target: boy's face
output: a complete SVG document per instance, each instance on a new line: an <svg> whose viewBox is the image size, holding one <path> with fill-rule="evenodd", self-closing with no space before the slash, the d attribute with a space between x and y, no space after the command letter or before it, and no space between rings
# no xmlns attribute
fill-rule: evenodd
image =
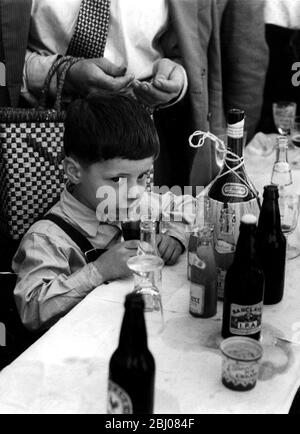
<svg viewBox="0 0 300 434"><path fill-rule="evenodd" d="M75 187L77 198L88 207L99 212L99 204L110 205L109 216L115 213L115 220L119 220L119 214L137 204L145 190L146 185L147 175L153 164L154 159L151 157L145 159L136 161L118 158L92 164L87 168L80 167L81 174L80 181ZM109 217L110 221L113 218Z"/></svg>

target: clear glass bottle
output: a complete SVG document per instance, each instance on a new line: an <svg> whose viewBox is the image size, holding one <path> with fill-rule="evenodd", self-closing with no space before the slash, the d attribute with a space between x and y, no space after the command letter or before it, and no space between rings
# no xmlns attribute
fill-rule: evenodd
<svg viewBox="0 0 300 434"><path fill-rule="evenodd" d="M292 174L288 160L288 138L285 136L278 136L276 140L277 141L276 145L278 150L276 150L277 154L276 160L273 166L272 176L271 180L271 184L276 185L280 188L279 189L288 187L288 186L292 185Z"/></svg>
<svg viewBox="0 0 300 434"><path fill-rule="evenodd" d="M138 255L154 255L159 256L156 239L157 227L157 221L154 219L152 219L148 217L141 217L140 226L140 241L138 249Z"/></svg>
<svg viewBox="0 0 300 434"><path fill-rule="evenodd" d="M198 317L206 318L214 316L217 311L217 296L216 273L216 267L212 244L213 236L213 231L211 226L205 226L198 232L197 247L197 255L191 267L190 299L190 305L189 310L192 315Z"/></svg>
<svg viewBox="0 0 300 434"><path fill-rule="evenodd" d="M187 277L190 281L191 273L191 267L195 260L197 256L197 245L199 230L205 226L209 226L210 222L210 202L208 196L199 196L197 199L195 213L195 223L193 227L190 234L187 252Z"/></svg>
<svg viewBox="0 0 300 434"><path fill-rule="evenodd" d="M220 217L220 221L217 227L215 235L215 244L214 249L217 272L217 282L218 296L219 300L224 300L224 291L226 274L228 269L233 262L236 247L234 234L235 230L236 219L234 210L224 207L221 211Z"/></svg>

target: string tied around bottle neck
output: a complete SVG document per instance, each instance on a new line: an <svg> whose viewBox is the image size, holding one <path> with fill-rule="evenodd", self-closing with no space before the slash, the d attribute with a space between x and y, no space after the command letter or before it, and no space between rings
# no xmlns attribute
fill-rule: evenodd
<svg viewBox="0 0 300 434"><path fill-rule="evenodd" d="M216 151L223 153L224 157L224 167L228 170L223 170L218 174L216 179L221 178L231 173L238 177L240 181L244 184L250 189L252 189L247 179L245 179L239 175L238 170L244 166L244 157L238 155L225 147L224 141L219 138L210 132L209 131L205 132L201 131L195 131L189 138L189 145L193 148L200 148L204 146L206 140L208 139L211 141L212 145L215 144ZM233 167L230 167L227 162L235 163ZM199 138L197 144L193 143L195 138Z"/></svg>

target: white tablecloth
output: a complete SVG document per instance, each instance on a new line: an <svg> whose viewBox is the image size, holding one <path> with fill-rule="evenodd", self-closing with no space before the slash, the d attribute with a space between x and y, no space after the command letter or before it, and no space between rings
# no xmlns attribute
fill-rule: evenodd
<svg viewBox="0 0 300 434"><path fill-rule="evenodd" d="M163 302L165 313L165 328L163 334L149 337L149 346L155 358L156 366L155 413L287 413L300 382L300 346L275 340L275 336L281 336L300 344L300 258L288 262L284 298L280 304L263 308L263 337L264 355L259 380L255 388L248 392L234 392L227 389L221 384L221 356L219 348L222 313L222 302L218 306L218 314L212 319L195 319L188 313L189 285L186 279L186 259L184 255L176 267L165 267L163 274ZM97 288L13 363L0 373L0 413L105 413L108 369L109 360L118 343L119 333L124 309L123 304L125 295L132 289L132 280L128 279ZM274 155L265 159L246 155L248 170L259 189L268 181L270 168L274 159ZM299 181L300 171L294 177Z"/></svg>

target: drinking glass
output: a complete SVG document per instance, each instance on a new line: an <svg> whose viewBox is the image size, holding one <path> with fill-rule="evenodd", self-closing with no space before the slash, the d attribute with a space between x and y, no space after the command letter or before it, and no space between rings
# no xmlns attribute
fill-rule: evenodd
<svg viewBox="0 0 300 434"><path fill-rule="evenodd" d="M290 162L291 160L291 165L293 169L300 169L300 116L296 116L292 124L291 129L291 139L293 146L293 150L291 151Z"/></svg>
<svg viewBox="0 0 300 434"><path fill-rule="evenodd" d="M122 233L124 241L133 240L140 240L140 220L127 220L129 221L125 221L121 222Z"/></svg>
<svg viewBox="0 0 300 434"><path fill-rule="evenodd" d="M164 327L164 322L163 309L161 297L162 279L162 269L164 265L164 261L160 257L153 255L141 255L130 258L127 262L128 268L134 273L134 291L141 294L143 296L145 304L145 318L148 335L156 335L162 332Z"/></svg>
<svg viewBox="0 0 300 434"><path fill-rule="evenodd" d="M286 135L290 134L292 123L295 117L296 113L297 104L294 102L284 102L274 102L272 106L273 110L273 116L275 125L280 135Z"/></svg>
<svg viewBox="0 0 300 434"><path fill-rule="evenodd" d="M283 231L287 239L287 251L286 255L287 259L291 259L295 258L300 254L300 250L299 246L291 243L290 236L293 233L297 226L298 222L300 206L300 194L295 194L280 192L279 201L281 220L282 231Z"/></svg>

